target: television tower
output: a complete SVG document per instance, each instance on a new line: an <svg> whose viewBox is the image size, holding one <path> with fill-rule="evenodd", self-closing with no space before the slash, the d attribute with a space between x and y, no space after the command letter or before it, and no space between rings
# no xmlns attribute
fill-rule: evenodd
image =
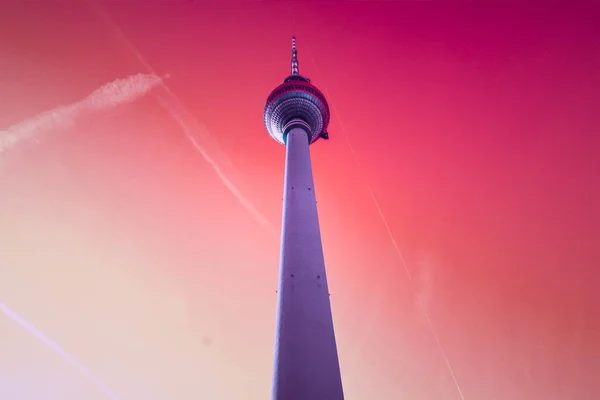
<svg viewBox="0 0 600 400"><path fill-rule="evenodd" d="M308 79L299 74L296 44L293 36L292 49L291 74L269 96L264 108L264 124L271 137L286 147L286 157L280 263L277 304L272 400L344 400L343 392L319 226L309 147L320 138L328 139L327 127L330 119L330 111L325 97Z"/></svg>

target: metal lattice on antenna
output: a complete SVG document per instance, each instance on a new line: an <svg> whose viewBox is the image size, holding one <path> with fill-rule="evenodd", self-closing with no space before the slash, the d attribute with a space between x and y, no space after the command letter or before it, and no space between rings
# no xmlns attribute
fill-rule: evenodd
<svg viewBox="0 0 600 400"><path fill-rule="evenodd" d="M293 35L292 40L292 53L291 70L292 75L299 75L299 69L297 56L297 52L295 38Z"/></svg>

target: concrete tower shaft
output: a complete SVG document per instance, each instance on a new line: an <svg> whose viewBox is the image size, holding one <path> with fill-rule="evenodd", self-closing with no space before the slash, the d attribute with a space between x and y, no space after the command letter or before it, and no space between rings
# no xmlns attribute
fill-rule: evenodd
<svg viewBox="0 0 600 400"><path fill-rule="evenodd" d="M325 267L310 157L309 145L322 136L329 121L329 111L323 95L303 77L297 74L296 48L294 39L292 57L292 73L281 86L271 93L265 107L265 126L274 139L286 146L286 159L280 265L277 304L272 400L340 400L344 398Z"/></svg>
<svg viewBox="0 0 600 400"><path fill-rule="evenodd" d="M301 127L291 128L287 136L282 234L275 345L275 358L272 400L343 400L343 392L329 296L316 202L307 132Z"/></svg>

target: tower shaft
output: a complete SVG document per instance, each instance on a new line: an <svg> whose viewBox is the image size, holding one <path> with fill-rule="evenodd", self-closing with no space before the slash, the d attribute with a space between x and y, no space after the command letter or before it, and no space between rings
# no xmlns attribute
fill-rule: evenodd
<svg viewBox="0 0 600 400"><path fill-rule="evenodd" d="M343 400L343 392L326 275L313 180L309 148L309 134L303 127L294 127L286 135L286 159L280 269L277 308L274 369L272 400Z"/></svg>

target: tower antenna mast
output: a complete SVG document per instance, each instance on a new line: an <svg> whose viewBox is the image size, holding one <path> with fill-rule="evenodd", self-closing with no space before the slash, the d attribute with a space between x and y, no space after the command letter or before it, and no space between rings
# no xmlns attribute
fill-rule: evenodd
<svg viewBox="0 0 600 400"><path fill-rule="evenodd" d="M291 71L292 75L299 75L299 68L298 64L297 53L295 37L293 35L292 40L292 52Z"/></svg>

